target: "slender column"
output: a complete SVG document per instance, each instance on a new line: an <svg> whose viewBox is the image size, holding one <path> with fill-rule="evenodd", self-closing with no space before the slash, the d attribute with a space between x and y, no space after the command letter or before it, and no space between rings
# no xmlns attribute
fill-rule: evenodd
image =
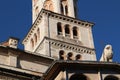
<svg viewBox="0 0 120 80"><path fill-rule="evenodd" d="M62 25L62 33L64 37L65 35L65 28L63 24Z"/></svg>
<svg viewBox="0 0 120 80"><path fill-rule="evenodd" d="M70 36L73 40L73 30L71 26L69 27L70 31Z"/></svg>

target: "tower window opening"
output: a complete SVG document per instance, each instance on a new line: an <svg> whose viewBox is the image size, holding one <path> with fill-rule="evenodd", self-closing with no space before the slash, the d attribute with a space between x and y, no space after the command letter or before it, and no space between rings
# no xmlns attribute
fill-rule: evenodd
<svg viewBox="0 0 120 80"><path fill-rule="evenodd" d="M39 9L38 5L35 9L36 17L37 17L39 13Z"/></svg>
<svg viewBox="0 0 120 80"><path fill-rule="evenodd" d="M60 22L58 23L57 24L57 29L58 35L62 35L62 27Z"/></svg>
<svg viewBox="0 0 120 80"><path fill-rule="evenodd" d="M53 4L54 3L50 0L46 0L44 4L44 9L51 10L49 11L54 11Z"/></svg>
<svg viewBox="0 0 120 80"><path fill-rule="evenodd" d="M61 14L64 14L64 9L62 3L61 4Z"/></svg>
<svg viewBox="0 0 120 80"><path fill-rule="evenodd" d="M73 53L69 52L71 53L68 53L68 55L67 59L69 60L73 60L72 56L73 58Z"/></svg>
<svg viewBox="0 0 120 80"><path fill-rule="evenodd" d="M65 60L64 57L65 52L62 50L59 52L59 59L61 60Z"/></svg>
<svg viewBox="0 0 120 80"><path fill-rule="evenodd" d="M77 55L76 56L76 60L80 60L81 59L81 55L79 54Z"/></svg>
<svg viewBox="0 0 120 80"><path fill-rule="evenodd" d="M37 32L38 39L37 37L38 41L40 38L40 29L38 27Z"/></svg>
<svg viewBox="0 0 120 80"><path fill-rule="evenodd" d="M104 80L120 80L116 77L111 75L106 77L105 78Z"/></svg>
<svg viewBox="0 0 120 80"><path fill-rule="evenodd" d="M37 42L37 36L35 32L34 37L35 45Z"/></svg>
<svg viewBox="0 0 120 80"><path fill-rule="evenodd" d="M78 39L78 31L77 27L74 27L73 30L73 37L74 39Z"/></svg>
<svg viewBox="0 0 120 80"><path fill-rule="evenodd" d="M33 49L34 47L34 41L35 40L31 39L31 45Z"/></svg>
<svg viewBox="0 0 120 80"><path fill-rule="evenodd" d="M61 0L61 14L66 15L68 15L68 11L67 0Z"/></svg>
<svg viewBox="0 0 120 80"><path fill-rule="evenodd" d="M49 6L49 10L53 11L54 9L53 10L53 5L52 2Z"/></svg>
<svg viewBox="0 0 120 80"><path fill-rule="evenodd" d="M68 14L68 6L66 4L65 8L65 12L67 16Z"/></svg>
<svg viewBox="0 0 120 80"><path fill-rule="evenodd" d="M69 25L65 25L65 35L66 37L70 37L70 32Z"/></svg>

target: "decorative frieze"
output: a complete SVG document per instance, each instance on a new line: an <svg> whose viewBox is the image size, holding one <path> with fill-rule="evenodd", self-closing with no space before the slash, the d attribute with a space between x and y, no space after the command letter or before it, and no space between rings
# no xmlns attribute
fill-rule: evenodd
<svg viewBox="0 0 120 80"><path fill-rule="evenodd" d="M75 18L63 15L53 12L43 9L43 13L47 14L48 16L48 13L50 17L56 18L70 22L80 25L84 25L86 27L92 27L94 24L90 22L79 20Z"/></svg>
<svg viewBox="0 0 120 80"><path fill-rule="evenodd" d="M50 45L55 48L62 49L71 50L75 52L83 54L81 53L94 54L95 54L95 50L90 48L85 47L78 45L73 44L62 41L52 39L45 37L44 40L41 44L40 46L39 44L39 47L35 50L37 51L41 50L42 45L46 39L47 40L48 40Z"/></svg>
<svg viewBox="0 0 120 80"><path fill-rule="evenodd" d="M50 40L50 42L51 46L62 49L70 50L74 51L78 53L82 53L95 54L95 53L94 49L86 48L81 46L69 44L69 43L60 42L58 41Z"/></svg>

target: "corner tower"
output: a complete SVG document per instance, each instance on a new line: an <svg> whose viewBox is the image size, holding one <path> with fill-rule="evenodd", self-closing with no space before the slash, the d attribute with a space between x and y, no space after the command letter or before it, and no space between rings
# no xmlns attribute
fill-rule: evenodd
<svg viewBox="0 0 120 80"><path fill-rule="evenodd" d="M30 51L34 53L34 54L43 55L49 57L56 58L54 59L71 60L85 60L96 61L96 56L95 52L93 39L92 34L92 28L94 24L90 22L86 21L79 20L75 18L75 13L76 15L75 8L75 2L73 2L77 0L33 0L33 24L29 32L23 41L24 46L26 51Z"/></svg>

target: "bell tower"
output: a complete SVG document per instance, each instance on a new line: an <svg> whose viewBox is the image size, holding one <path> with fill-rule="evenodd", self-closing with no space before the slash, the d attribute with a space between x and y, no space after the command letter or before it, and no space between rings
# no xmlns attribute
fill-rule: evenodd
<svg viewBox="0 0 120 80"><path fill-rule="evenodd" d="M32 11L33 16L32 14L33 18L33 23L35 21L38 15L42 8L43 9L50 10L50 11L61 14L67 16L74 17L75 19L75 5L74 7L75 1L73 0L32 0L32 5L33 13Z"/></svg>
<svg viewBox="0 0 120 80"><path fill-rule="evenodd" d="M54 59L71 60L87 60L96 61L96 56L94 47L94 43L92 35L92 28L94 24L90 22L85 21L76 19L75 15L76 13L75 9L76 5L75 6L76 0L33 0L32 4L33 8L33 24L29 32L23 41L24 46L26 51L29 51L35 53L39 55L43 55L49 57L56 58Z"/></svg>

